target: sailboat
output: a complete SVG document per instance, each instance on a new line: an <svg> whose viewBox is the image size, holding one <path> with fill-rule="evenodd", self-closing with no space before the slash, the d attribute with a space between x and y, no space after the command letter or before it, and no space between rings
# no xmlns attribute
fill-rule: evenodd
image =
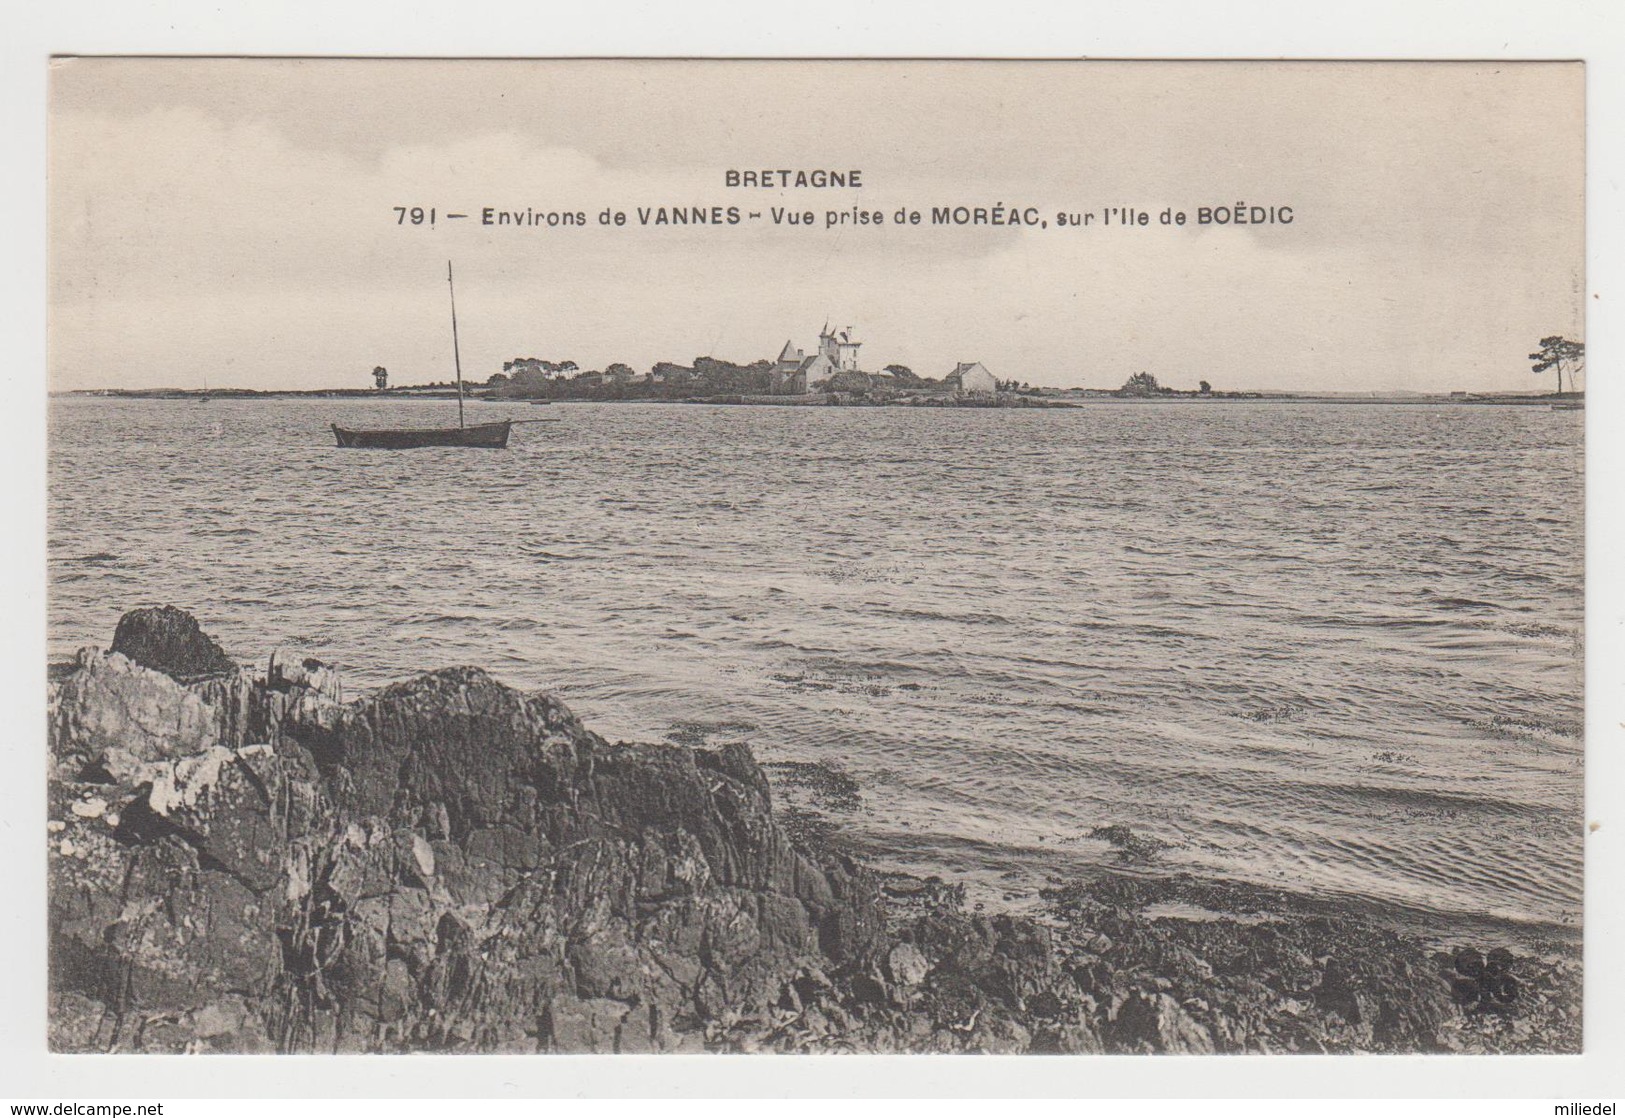
<svg viewBox="0 0 1625 1118"><path fill-rule="evenodd" d="M332 429L340 448L403 449L430 447L465 447L506 449L513 420L467 425L464 418L464 397L458 343L452 264L448 260L448 284L451 300L451 317L458 396L458 425L452 428L347 429L332 423Z"/></svg>

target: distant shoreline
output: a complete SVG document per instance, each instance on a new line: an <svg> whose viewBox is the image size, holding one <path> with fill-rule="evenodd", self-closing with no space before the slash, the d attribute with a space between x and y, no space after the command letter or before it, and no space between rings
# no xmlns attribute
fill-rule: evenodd
<svg viewBox="0 0 1625 1118"><path fill-rule="evenodd" d="M1316 403L1339 404L1528 406L1583 405L1585 393L1538 394L1498 393L1409 394L1337 394L1241 392L1185 393L1146 396L1118 395L1110 390L1063 390L1057 395L1021 395L998 399L919 402L904 398L882 401L848 398L832 393L803 396L749 396L730 394L673 398L595 399L549 399L545 402L560 404L584 403L807 407L832 406L934 408L1074 408L1100 404L1193 403ZM198 401L205 399L262 401L287 399L412 400L456 400L456 389L437 387L396 389L220 390L150 389L83 389L49 393L50 398ZM529 405L532 399L465 393L468 402Z"/></svg>

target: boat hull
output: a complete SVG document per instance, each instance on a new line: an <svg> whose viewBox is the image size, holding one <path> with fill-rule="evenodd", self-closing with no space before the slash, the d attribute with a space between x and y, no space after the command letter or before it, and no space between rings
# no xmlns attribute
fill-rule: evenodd
<svg viewBox="0 0 1625 1118"><path fill-rule="evenodd" d="M408 449L434 447L466 447L496 449L506 448L511 428L511 420L495 423L477 424L454 428L360 429L346 429L334 424L332 429L340 448L387 449Z"/></svg>

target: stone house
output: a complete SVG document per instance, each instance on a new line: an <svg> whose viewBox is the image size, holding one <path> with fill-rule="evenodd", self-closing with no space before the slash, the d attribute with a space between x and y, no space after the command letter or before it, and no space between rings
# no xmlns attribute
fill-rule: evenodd
<svg viewBox="0 0 1625 1118"><path fill-rule="evenodd" d="M943 386L951 394L957 396L993 396L997 393L999 382L981 362L957 363L955 369L943 378Z"/></svg>

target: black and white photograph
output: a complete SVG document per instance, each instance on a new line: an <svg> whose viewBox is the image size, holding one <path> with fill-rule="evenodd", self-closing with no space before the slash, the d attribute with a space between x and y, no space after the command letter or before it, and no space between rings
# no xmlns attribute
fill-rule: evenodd
<svg viewBox="0 0 1625 1118"><path fill-rule="evenodd" d="M55 1054L343 1054L1575 1055L1585 1051L1586 65L1578 61L1176 61L59 57L49 63L46 738L46 797L48 1049Z"/></svg>

